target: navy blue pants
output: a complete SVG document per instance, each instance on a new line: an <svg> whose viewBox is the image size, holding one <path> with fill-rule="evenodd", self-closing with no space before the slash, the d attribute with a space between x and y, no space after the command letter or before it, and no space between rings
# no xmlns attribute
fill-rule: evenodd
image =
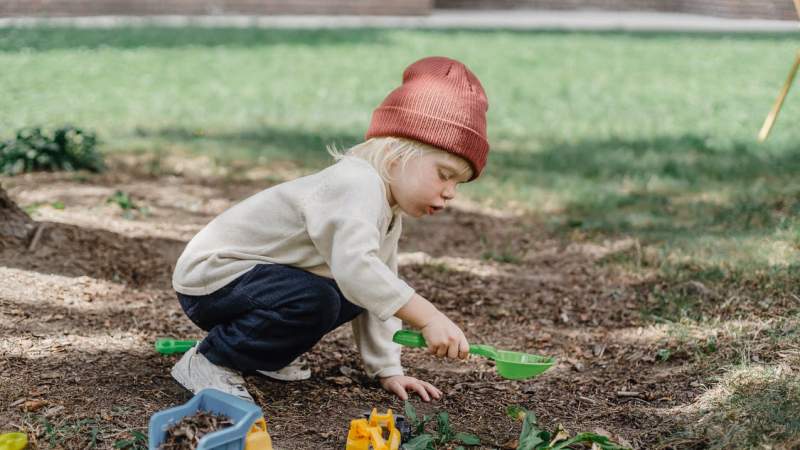
<svg viewBox="0 0 800 450"><path fill-rule="evenodd" d="M284 367L297 357L312 348L324 335L356 317L364 309L347 301L334 280L316 275L298 268L276 264L260 264L212 294L201 296L177 295L181 305L188 317L208 334L198 347L198 351L213 363L238 370L246 374L259 370L275 371Z"/></svg>

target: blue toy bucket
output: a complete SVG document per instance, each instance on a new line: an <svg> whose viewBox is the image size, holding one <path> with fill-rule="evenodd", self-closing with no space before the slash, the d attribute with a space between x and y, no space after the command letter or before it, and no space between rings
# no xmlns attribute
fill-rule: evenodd
<svg viewBox="0 0 800 450"><path fill-rule="evenodd" d="M200 411L205 411L223 415L231 419L233 426L209 433L200 439L196 450L244 450L248 433L255 422L263 416L263 412L257 405L234 396L209 387L201 391L185 404L155 413L151 416L149 424L149 450L157 450L166 438L168 428L185 417L193 415Z"/></svg>

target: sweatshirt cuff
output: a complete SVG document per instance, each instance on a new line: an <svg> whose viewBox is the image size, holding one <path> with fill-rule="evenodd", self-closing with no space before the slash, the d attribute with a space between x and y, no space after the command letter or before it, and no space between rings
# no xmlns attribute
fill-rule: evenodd
<svg viewBox="0 0 800 450"><path fill-rule="evenodd" d="M371 378L386 378L392 376L403 376L404 372L403 368L399 366L393 366L389 367L383 368L376 373Z"/></svg>
<svg viewBox="0 0 800 450"><path fill-rule="evenodd" d="M376 313L376 314L380 320L385 321L394 316L396 312L408 303L415 292L416 291L407 284L395 301L385 306L381 311Z"/></svg>

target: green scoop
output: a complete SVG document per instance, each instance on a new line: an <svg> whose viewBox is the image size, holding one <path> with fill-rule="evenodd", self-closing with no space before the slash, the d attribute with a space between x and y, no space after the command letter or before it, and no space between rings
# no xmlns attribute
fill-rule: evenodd
<svg viewBox="0 0 800 450"><path fill-rule="evenodd" d="M497 373L504 378L514 380L527 379L540 374L554 365L556 361L553 357L549 357L519 352L499 350L490 345L472 344L469 349L469 353L486 357L495 361ZM404 346L418 348L427 346L424 338L420 332L408 330L400 330L394 334L393 341Z"/></svg>

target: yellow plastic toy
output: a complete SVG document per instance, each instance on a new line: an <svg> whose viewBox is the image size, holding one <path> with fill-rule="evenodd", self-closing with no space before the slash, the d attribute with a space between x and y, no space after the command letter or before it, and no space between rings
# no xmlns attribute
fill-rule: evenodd
<svg viewBox="0 0 800 450"><path fill-rule="evenodd" d="M401 433L395 426L395 420L391 409L388 409L386 414L379 415L374 407L368 419L352 419L347 439L346 450L398 450L401 442ZM388 437L384 437L384 428L388 433Z"/></svg>
<svg viewBox="0 0 800 450"><path fill-rule="evenodd" d="M245 450L273 450L270 434L269 436L265 420L262 416L253 423L245 439Z"/></svg>
<svg viewBox="0 0 800 450"><path fill-rule="evenodd" d="M8 433L0 434L0 450L22 450L26 448L28 444L27 436L25 433L14 432Z"/></svg>

